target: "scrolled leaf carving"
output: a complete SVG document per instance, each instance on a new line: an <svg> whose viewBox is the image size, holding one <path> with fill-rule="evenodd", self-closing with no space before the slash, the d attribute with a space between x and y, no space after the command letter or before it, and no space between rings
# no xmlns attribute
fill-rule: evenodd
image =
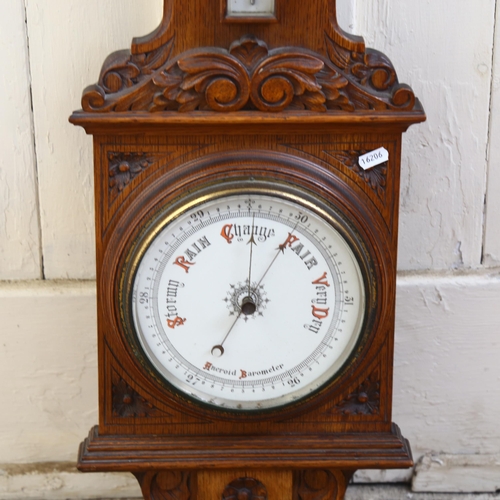
<svg viewBox="0 0 500 500"><path fill-rule="evenodd" d="M168 61L174 44L173 37L162 46L148 53L132 54L127 50L118 51L110 55L105 61L97 84L89 86L84 90L82 98L82 107L84 111L93 112L127 111L144 109L145 102L150 100L148 96L151 92L150 86L153 74Z"/></svg>
<svg viewBox="0 0 500 500"><path fill-rule="evenodd" d="M136 60L134 57L130 57L129 51L119 51L111 56L110 65L108 69L100 75L100 82L105 92L112 93L117 92L125 88L131 87L137 83L141 73L140 61Z"/></svg>
<svg viewBox="0 0 500 500"><path fill-rule="evenodd" d="M290 53L280 50L274 52L268 57L264 58L252 73L252 101L255 107L263 111L282 111L291 105L295 99L294 107L323 112L326 99L315 76L325 67L323 61L316 56L306 53Z"/></svg>
<svg viewBox="0 0 500 500"><path fill-rule="evenodd" d="M235 58L229 56L223 51L219 49L207 49L189 52L182 56L173 64L155 76L154 83L164 91L155 94L155 106L150 110L159 111L170 109L176 109L182 112L197 110L234 111L240 109L248 102L250 91L250 84L247 72L242 63Z"/></svg>
<svg viewBox="0 0 500 500"><path fill-rule="evenodd" d="M356 109L371 109L380 110L389 109L394 110L409 111L415 109L416 99L414 93L408 85L398 83L396 72L390 60L383 53L368 48L365 52L352 52L340 46L326 34L325 36L326 51L330 62L336 68L340 69L348 81L346 92L350 97ZM329 109L335 108L327 104Z"/></svg>
<svg viewBox="0 0 500 500"><path fill-rule="evenodd" d="M130 55L129 51L119 51L111 55L106 61L104 66L106 69L101 72L100 83L106 92L114 93L133 86L137 84L144 77L150 75L167 61L173 47L173 39L170 39L166 44L151 52L144 54Z"/></svg>
<svg viewBox="0 0 500 500"><path fill-rule="evenodd" d="M320 84L325 97L325 105L327 109L336 110L340 110L352 112L356 109L355 105L350 98L346 91L349 83L348 80L339 73L333 70L328 66L325 65L325 67L318 75L318 81Z"/></svg>
<svg viewBox="0 0 500 500"><path fill-rule="evenodd" d="M291 47L269 50L264 42L249 35L232 43L228 50L216 47L208 47L189 50L168 61L159 55L161 51L140 60L137 55L127 59L125 54L118 54L115 60L108 62L98 84L87 88L82 99L82 106L85 111L96 112L139 110L154 112L176 111L187 112L198 110L205 111L231 112L240 110L281 111L288 109L301 109L322 112L327 110L326 102L333 103L340 109L353 110L353 106L342 90L349 82L335 69L326 66L322 56L306 49ZM169 40L163 49L163 53L171 52L173 40Z"/></svg>
<svg viewBox="0 0 500 500"><path fill-rule="evenodd" d="M326 99L315 76L324 68L324 61L317 55L300 48L288 48L269 51L265 43L251 36L246 36L237 42L233 43L228 51L216 48L199 49L182 54L173 64L163 70L154 80L157 86L165 88L160 95L156 94L154 111L173 109L180 111L204 110L221 111L236 111L244 109L257 109L263 111L282 111L287 108L297 108L321 111L325 111L324 103Z"/></svg>
<svg viewBox="0 0 500 500"><path fill-rule="evenodd" d="M91 85L86 88L83 93L82 100L82 109L86 111L100 111L105 110L106 104L106 100L107 96L105 91L100 85L96 84L97 85Z"/></svg>
<svg viewBox="0 0 500 500"><path fill-rule="evenodd" d="M114 112L137 111L160 112L175 111L179 112L204 111L233 112L243 110L256 110L268 112L279 112L298 109L319 112L334 110L353 112L359 110L413 110L416 102L414 94L408 86L399 83L393 66L385 55L373 50L354 52L340 46L325 34L325 55L300 47L281 47L269 50L265 42L249 34L230 44L229 49L217 47L202 47L188 50L172 58L174 39L170 39L162 46L149 53L131 55L127 50L113 54L106 60L98 84L87 87L82 98L82 108L88 112Z"/></svg>
<svg viewBox="0 0 500 500"><path fill-rule="evenodd" d="M380 91L384 91L388 89L396 83L397 79L396 73L389 59L383 54L377 51L367 49L366 53L353 53L350 69L351 73L356 77L363 86L370 85L376 90Z"/></svg>

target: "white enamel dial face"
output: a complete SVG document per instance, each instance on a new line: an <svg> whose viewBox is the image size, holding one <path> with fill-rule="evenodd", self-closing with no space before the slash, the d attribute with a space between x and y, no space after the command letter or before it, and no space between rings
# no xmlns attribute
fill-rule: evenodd
<svg viewBox="0 0 500 500"><path fill-rule="evenodd" d="M339 370L353 352L361 332L365 307L365 292L360 268L351 249L339 232L304 201L291 200L265 193L245 193L211 198L182 210L154 232L138 259L137 271L132 283L132 313L136 334L145 354L160 376L188 396L222 409L243 410L262 410L289 404L307 396L330 380Z"/></svg>
<svg viewBox="0 0 500 500"><path fill-rule="evenodd" d="M275 14L275 0L227 0L227 12L229 16L270 16Z"/></svg>

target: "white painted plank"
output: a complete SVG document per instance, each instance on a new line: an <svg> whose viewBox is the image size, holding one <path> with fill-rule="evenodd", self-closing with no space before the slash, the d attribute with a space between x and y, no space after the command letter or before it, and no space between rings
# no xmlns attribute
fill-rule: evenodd
<svg viewBox="0 0 500 500"><path fill-rule="evenodd" d="M40 197L42 208L42 228L45 274L47 278L89 278L94 276L94 237L92 157L91 139L81 129L68 124L68 117L73 110L80 108L80 95L86 86L97 81L101 66L108 54L116 50L129 48L133 37L149 33L157 26L161 18L163 0L111 0L104 2L100 0L27 0L27 15L30 45L36 142L39 170Z"/></svg>
<svg viewBox="0 0 500 500"><path fill-rule="evenodd" d="M0 319L1 331L0 354L0 398L3 408L9 411L0 411L0 464L61 461L75 461L79 443L88 433L91 426L97 424L97 370L95 282L80 282L53 283L41 281L28 283L0 284Z"/></svg>
<svg viewBox="0 0 500 500"><path fill-rule="evenodd" d="M107 499L137 499L142 498L140 487L134 476L129 473L97 473L82 474L77 471L74 464L39 464L0 466L0 500L51 500L102 499L105 494Z"/></svg>
<svg viewBox="0 0 500 500"><path fill-rule="evenodd" d="M31 109L24 6L22 0L16 0L3 5L0 21L0 52L2 56L2 70L0 74L0 279L37 279L41 277L37 192L32 130Z"/></svg>
<svg viewBox="0 0 500 500"><path fill-rule="evenodd" d="M432 275L400 278L398 282L393 410L393 419L401 428L404 436L410 440L415 460L425 454L434 453L463 454L468 456L497 454L500 449L500 429L498 425L500 410L500 315L500 276L483 276L443 277ZM408 480L412 471L361 471L355 476L358 483Z"/></svg>
<svg viewBox="0 0 500 500"><path fill-rule="evenodd" d="M416 468L412 484L412 491L419 492L431 492L472 493L486 492L494 493L500 490L500 455L429 455L422 458Z"/></svg>
<svg viewBox="0 0 500 500"><path fill-rule="evenodd" d="M413 468L408 469L400 469L378 470L358 470L353 477L353 483L358 485L371 484L390 484L394 483L399 484L405 484L410 483L413 475Z"/></svg>
<svg viewBox="0 0 500 500"><path fill-rule="evenodd" d="M498 139L500 136L500 8L497 7L496 25L494 45L493 80L491 97L490 142L488 169L488 182L486 200L486 213L483 264L490 266L500 266L500 142Z"/></svg>
<svg viewBox="0 0 500 500"><path fill-rule="evenodd" d="M402 176L402 202L399 265L404 270L475 268L480 265L482 247L483 201L485 192L486 156L489 109L490 81L495 0L455 1L378 0L358 3L356 31L365 37L368 46L385 52L395 65L400 80L410 84L423 103L428 117L428 122L411 128L405 137Z"/></svg>
<svg viewBox="0 0 500 500"><path fill-rule="evenodd" d="M500 500L500 493L494 494L489 494L485 493L479 494L462 494L458 495L445 493L421 493L411 492L407 486L399 485L379 485L349 486L344 500Z"/></svg>
<svg viewBox="0 0 500 500"><path fill-rule="evenodd" d="M397 316L394 386L394 420L401 425L404 434L410 441L416 457L433 452L438 453L477 455L495 455L500 449L500 429L499 425L500 403L500 275L488 276L440 277L407 277L398 281Z"/></svg>

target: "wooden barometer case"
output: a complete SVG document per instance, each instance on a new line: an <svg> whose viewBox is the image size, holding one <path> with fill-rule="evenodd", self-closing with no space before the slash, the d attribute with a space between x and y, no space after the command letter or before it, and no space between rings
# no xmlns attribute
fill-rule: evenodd
<svg viewBox="0 0 500 500"><path fill-rule="evenodd" d="M354 471L367 468L406 468L412 466L410 447L391 418L401 135L411 124L425 120L425 113L409 86L400 83L388 57L366 48L362 39L342 32L337 23L334 0L165 0L163 22L153 34L133 41L131 51L115 52L105 61L98 83L83 90L82 107L69 120L94 136L99 380L99 423L80 447L78 466L81 471L129 471L137 477L145 499L212 500L279 500L342 499Z"/></svg>

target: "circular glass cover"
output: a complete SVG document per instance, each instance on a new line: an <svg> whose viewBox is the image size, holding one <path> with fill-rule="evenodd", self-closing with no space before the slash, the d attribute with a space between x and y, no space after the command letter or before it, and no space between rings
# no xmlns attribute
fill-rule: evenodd
<svg viewBox="0 0 500 500"><path fill-rule="evenodd" d="M362 273L352 250L337 228L343 224L302 198L267 192L232 192L215 194L189 204L159 220L148 232L135 256L130 300L135 333L145 355L160 376L185 395L218 408L236 410L263 410L289 404L307 396L330 380L341 368L355 349L362 327L365 310L365 292Z"/></svg>

